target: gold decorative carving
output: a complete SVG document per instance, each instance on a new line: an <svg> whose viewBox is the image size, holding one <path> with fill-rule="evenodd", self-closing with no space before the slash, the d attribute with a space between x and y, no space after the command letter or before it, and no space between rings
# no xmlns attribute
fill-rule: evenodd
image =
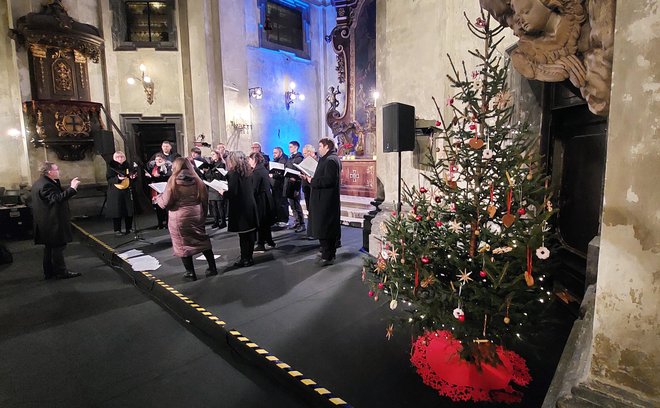
<svg viewBox="0 0 660 408"><path fill-rule="evenodd" d="M59 59L66 59L69 52L69 50L62 48L50 48L48 49L52 51L52 56L50 57L54 60Z"/></svg>
<svg viewBox="0 0 660 408"><path fill-rule="evenodd" d="M36 133L42 138L44 138L46 133L43 124L43 113L39 108L36 112L37 116L36 127Z"/></svg>
<svg viewBox="0 0 660 408"><path fill-rule="evenodd" d="M63 113L56 111L55 114L55 126L58 132L58 137L75 137L88 136L91 129L90 116L81 110L73 111L75 110L70 110Z"/></svg>
<svg viewBox="0 0 660 408"><path fill-rule="evenodd" d="M608 115L613 48L615 0L589 1L587 10L584 0L480 0L481 6L503 25L510 27L519 39L517 47L512 53L511 58L514 68L526 78L549 82L558 82L568 79L581 93L593 113L603 116Z"/></svg>
<svg viewBox="0 0 660 408"><path fill-rule="evenodd" d="M53 73L54 79L53 83L56 89L62 91L71 91L73 86L73 82L71 68L65 60L56 60L53 64Z"/></svg>
<svg viewBox="0 0 660 408"><path fill-rule="evenodd" d="M77 50L74 50L74 57L75 63L84 64L87 62L87 58L81 53Z"/></svg>
<svg viewBox="0 0 660 408"><path fill-rule="evenodd" d="M42 45L38 44L31 44L30 47L30 51L33 56L37 58L46 58L46 47Z"/></svg>

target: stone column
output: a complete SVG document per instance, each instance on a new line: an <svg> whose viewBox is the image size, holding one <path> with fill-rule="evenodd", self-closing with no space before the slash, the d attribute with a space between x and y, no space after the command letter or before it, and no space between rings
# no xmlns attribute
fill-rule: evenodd
<svg viewBox="0 0 660 408"><path fill-rule="evenodd" d="M643 0L617 1L613 72L601 238L593 328L593 341L590 352L590 365L584 380L573 392L573 402L562 406L584 406L580 400L585 400L600 406L660 406L660 322L658 318L658 306L660 302L660 193L655 180L660 172L660 140L658 136L660 105L659 61L657 56L660 49L660 12L654 2Z"/></svg>

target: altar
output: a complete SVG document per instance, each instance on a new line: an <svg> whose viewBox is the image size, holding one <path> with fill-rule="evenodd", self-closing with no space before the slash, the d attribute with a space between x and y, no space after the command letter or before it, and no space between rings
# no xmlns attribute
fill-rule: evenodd
<svg viewBox="0 0 660 408"><path fill-rule="evenodd" d="M341 159L342 166L341 177L341 195L364 197L375 198L377 193L376 160L354 159Z"/></svg>

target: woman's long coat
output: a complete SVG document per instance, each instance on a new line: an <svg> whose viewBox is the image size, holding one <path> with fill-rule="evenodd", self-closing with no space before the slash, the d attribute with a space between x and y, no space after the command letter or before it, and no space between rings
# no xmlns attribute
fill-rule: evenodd
<svg viewBox="0 0 660 408"><path fill-rule="evenodd" d="M335 239L340 236L340 180L341 164L334 150L329 152L323 157L319 159L318 165L311 183L311 193L310 202L312 222L312 235L319 239Z"/></svg>
<svg viewBox="0 0 660 408"><path fill-rule="evenodd" d="M198 187L191 172L187 170L182 170L175 181L176 194L168 188L156 199L156 203L162 208L169 210L168 223L168 228L172 241L174 256L181 257L191 256L212 248L211 242L205 230L205 216L207 209L206 191L202 195L202 199L198 198Z"/></svg>
<svg viewBox="0 0 660 408"><path fill-rule="evenodd" d="M34 238L35 244L44 244L54 246L60 246L72 241L72 234L70 222L70 212L68 202L69 199L76 194L76 190L70 187L63 189L58 181L53 180L45 176L41 176L32 186L32 206L34 221Z"/></svg>
<svg viewBox="0 0 660 408"><path fill-rule="evenodd" d="M124 189L118 189L115 185L121 182L118 177L119 174L126 175L130 174L131 170L127 162L121 164L113 160L108 163L107 167L106 178L108 182L106 207L105 211L107 218L117 218L129 216L133 216L134 210L130 186ZM133 184L134 179L128 179L130 184Z"/></svg>
<svg viewBox="0 0 660 408"><path fill-rule="evenodd" d="M271 226L275 220L274 219L275 211L271 188L269 173L264 164L259 162L255 167L251 176L254 191L254 195L257 209L258 219L260 226L266 225Z"/></svg>
<svg viewBox="0 0 660 408"><path fill-rule="evenodd" d="M215 162L211 162L211 168L206 172L204 176L206 181L221 180L226 180L226 176L223 176L219 169L226 169L226 164L222 161ZM209 194L208 199L211 201L218 201L223 199L222 195L218 191L213 188L208 187L208 192Z"/></svg>
<svg viewBox="0 0 660 408"><path fill-rule="evenodd" d="M224 198L229 200L228 205L229 214L228 231L233 232L248 232L254 230L259 226L258 222L257 207L253 191L252 181L250 177L243 177L233 170L227 174L228 190L224 194Z"/></svg>

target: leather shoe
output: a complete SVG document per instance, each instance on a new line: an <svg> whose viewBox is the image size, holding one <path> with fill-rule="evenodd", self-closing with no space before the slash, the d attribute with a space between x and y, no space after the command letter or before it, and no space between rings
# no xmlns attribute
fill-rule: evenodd
<svg viewBox="0 0 660 408"><path fill-rule="evenodd" d="M233 264L234 266L239 268L241 267L245 267L254 265L254 263L253 259L240 259L240 260L236 262Z"/></svg>
<svg viewBox="0 0 660 408"><path fill-rule="evenodd" d="M81 273L68 271L62 274L54 275L55 279L68 279L77 277L81 276Z"/></svg>
<svg viewBox="0 0 660 408"><path fill-rule="evenodd" d="M321 258L319 261L319 265L323 267L324 266L328 266L333 264L335 259L336 258L329 259L325 259Z"/></svg>
<svg viewBox="0 0 660 408"><path fill-rule="evenodd" d="M253 253L265 253L266 251L266 249L264 245L257 245L254 249Z"/></svg>
<svg viewBox="0 0 660 408"><path fill-rule="evenodd" d="M186 273L182 276L186 279L189 279L193 281L195 281L197 280L197 276L196 276L195 272L190 271L186 271Z"/></svg>
<svg viewBox="0 0 660 408"><path fill-rule="evenodd" d="M303 232L307 231L306 230L306 227L304 225L300 225L299 227L294 230L294 232L298 233Z"/></svg>
<svg viewBox="0 0 660 408"><path fill-rule="evenodd" d="M275 248L276 247L276 243L273 241L269 242L268 242L265 244L272 248Z"/></svg>
<svg viewBox="0 0 660 408"><path fill-rule="evenodd" d="M207 268L205 272L205 276L210 277L210 276L214 276L218 275L217 268L216 270L212 270L209 268Z"/></svg>

